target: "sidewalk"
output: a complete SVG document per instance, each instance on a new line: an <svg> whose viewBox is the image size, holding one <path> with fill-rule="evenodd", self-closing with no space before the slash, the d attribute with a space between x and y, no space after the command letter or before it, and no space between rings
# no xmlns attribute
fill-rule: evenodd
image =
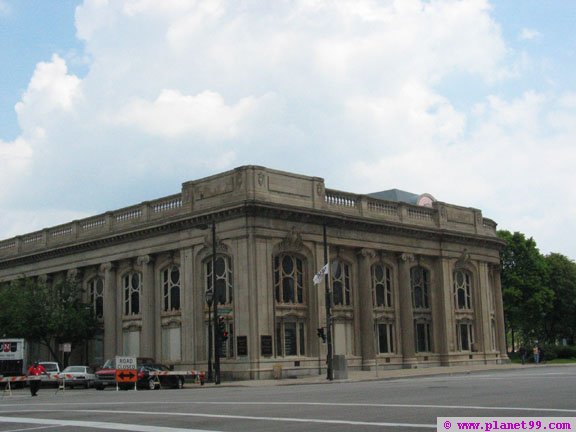
<svg viewBox="0 0 576 432"><path fill-rule="evenodd" d="M530 364L523 365L519 364L507 364L503 365L473 365L440 367L369 371L348 371L348 379L336 380L331 381L327 380L325 371L322 375L305 376L294 378L285 378L277 380L272 379L268 380L226 381L221 382L221 386L256 387L291 385L314 384L328 384L348 382L377 381L403 378L463 374L480 371L509 370L540 367L541 368L547 366ZM206 384L211 386L214 384Z"/></svg>

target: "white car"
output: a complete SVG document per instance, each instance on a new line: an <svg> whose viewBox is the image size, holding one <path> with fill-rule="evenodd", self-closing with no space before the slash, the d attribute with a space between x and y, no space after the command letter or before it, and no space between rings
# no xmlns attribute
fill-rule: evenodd
<svg viewBox="0 0 576 432"><path fill-rule="evenodd" d="M58 376L65 381L65 386L70 387L81 386L85 388L92 387L95 379L95 375L93 369L87 366L67 366Z"/></svg>

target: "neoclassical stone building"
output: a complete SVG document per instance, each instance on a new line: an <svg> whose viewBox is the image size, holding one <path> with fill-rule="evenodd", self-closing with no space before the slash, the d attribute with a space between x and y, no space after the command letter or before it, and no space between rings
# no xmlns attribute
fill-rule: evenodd
<svg viewBox="0 0 576 432"><path fill-rule="evenodd" d="M325 368L326 346L316 333L326 322L324 285L313 285L313 276L324 264L323 229L325 224L331 265L330 284L333 301L334 354L345 354L350 369L400 368L507 362L499 268L502 243L496 236L496 223L483 217L480 210L439 202L426 193L420 196L394 190L364 196L325 188L324 180L255 166L248 166L183 184L181 193L21 236L0 241L0 283L23 277L78 277L85 286L87 296L101 322L102 333L86 346L75 349L76 360L94 364L116 355L150 356L177 369L207 369L209 311L205 298L214 270L220 315L224 317L230 336L223 346L222 378L262 379L271 377L274 366L280 364L288 375L318 374ZM212 269L212 223L216 229L216 261Z"/></svg>

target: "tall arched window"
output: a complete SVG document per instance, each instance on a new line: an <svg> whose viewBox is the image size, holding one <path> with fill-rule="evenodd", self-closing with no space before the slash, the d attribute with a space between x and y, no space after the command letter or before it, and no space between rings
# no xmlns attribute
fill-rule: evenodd
<svg viewBox="0 0 576 432"><path fill-rule="evenodd" d="M335 265L335 269L332 269L333 273L332 280L333 302L335 306L351 306L351 294L350 271L350 266L346 263L338 261Z"/></svg>
<svg viewBox="0 0 576 432"><path fill-rule="evenodd" d="M274 270L275 292L276 302L286 304L304 304L303 272L303 261L298 257L287 254L282 254L274 257Z"/></svg>
<svg viewBox="0 0 576 432"><path fill-rule="evenodd" d="M426 309L430 308L429 295L429 271L420 266L412 267L410 272L411 278L411 285L413 305L414 309Z"/></svg>
<svg viewBox="0 0 576 432"><path fill-rule="evenodd" d="M140 298L142 291L142 277L140 272L132 271L123 276L124 307L124 315L138 315L140 312Z"/></svg>
<svg viewBox="0 0 576 432"><path fill-rule="evenodd" d="M472 287L471 276L468 272L461 270L456 270L454 273L454 292L456 309L464 310L468 310L472 308L472 292L471 294Z"/></svg>
<svg viewBox="0 0 576 432"><path fill-rule="evenodd" d="M177 311L180 310L180 269L178 265L170 265L163 270L161 275L163 291L163 312Z"/></svg>
<svg viewBox="0 0 576 432"><path fill-rule="evenodd" d="M392 290L392 270L387 266L381 263L377 263L372 268L373 303L376 307L393 307Z"/></svg>
<svg viewBox="0 0 576 432"><path fill-rule="evenodd" d="M88 288L90 299L96 318L101 319L103 318L103 295L104 287L103 278L97 277L88 282Z"/></svg>
<svg viewBox="0 0 576 432"><path fill-rule="evenodd" d="M232 304L233 298L232 272L229 257L221 255L215 257L215 287L216 285L215 297L219 304ZM206 286L208 291L212 291L212 260L210 257L205 263Z"/></svg>

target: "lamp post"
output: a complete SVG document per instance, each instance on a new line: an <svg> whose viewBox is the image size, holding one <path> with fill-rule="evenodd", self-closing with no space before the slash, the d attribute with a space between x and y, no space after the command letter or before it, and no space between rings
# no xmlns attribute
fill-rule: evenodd
<svg viewBox="0 0 576 432"><path fill-rule="evenodd" d="M333 368L333 356L332 333L332 297L330 291L329 280L331 272L331 268L325 275L325 293L326 315L326 327L327 349L327 379L332 381L334 379ZM327 263L329 259L328 254L328 250L326 228L326 222L323 225L323 235L324 257L324 262Z"/></svg>
<svg viewBox="0 0 576 432"><path fill-rule="evenodd" d="M212 350L213 352L212 344L213 340L212 339L212 309L211 309L213 301L214 295L214 289L212 284L211 289L206 291L206 302L208 306L208 379L209 383L213 381L212 361Z"/></svg>
<svg viewBox="0 0 576 432"><path fill-rule="evenodd" d="M220 351L221 347L220 340L220 335L217 327L218 323L218 303L219 299L216 290L216 275L215 277L216 269L215 267L216 263L216 230L215 219L212 223L212 289L214 297L213 300L213 320L212 320L214 339L214 380L215 384L220 384Z"/></svg>

